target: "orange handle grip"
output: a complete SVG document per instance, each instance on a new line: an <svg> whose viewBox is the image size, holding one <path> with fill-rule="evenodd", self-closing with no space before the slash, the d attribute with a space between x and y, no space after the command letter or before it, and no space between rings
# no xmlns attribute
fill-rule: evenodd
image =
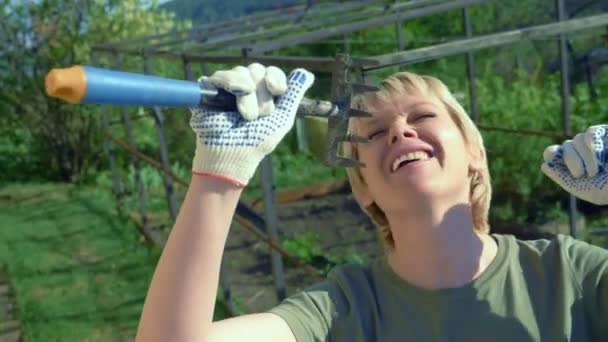
<svg viewBox="0 0 608 342"><path fill-rule="evenodd" d="M86 94L87 86L86 73L82 66L74 66L67 68L57 68L53 69L46 75L45 82L45 88L47 95L72 103L80 103Z"/></svg>

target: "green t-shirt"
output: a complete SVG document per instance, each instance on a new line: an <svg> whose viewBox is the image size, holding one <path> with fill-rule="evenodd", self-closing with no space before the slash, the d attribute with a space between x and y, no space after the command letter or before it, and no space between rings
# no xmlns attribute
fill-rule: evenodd
<svg viewBox="0 0 608 342"><path fill-rule="evenodd" d="M337 267L331 271L326 280L287 299L269 311L282 317L290 327L299 342L312 341L548 341L608 341L608 251L567 236L560 236L552 240L520 241L509 235L492 235L498 243L498 254L485 271L477 279L462 287L436 290L428 290L416 287L399 278L383 257L367 266L351 265Z"/></svg>

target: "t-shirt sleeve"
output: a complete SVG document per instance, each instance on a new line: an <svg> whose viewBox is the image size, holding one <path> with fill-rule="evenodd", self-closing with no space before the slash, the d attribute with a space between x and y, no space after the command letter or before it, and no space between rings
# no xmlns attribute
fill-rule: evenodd
<svg viewBox="0 0 608 342"><path fill-rule="evenodd" d="M267 311L278 315L284 319L294 334L298 342L329 341L330 332L333 322L344 303L344 297L336 283L330 280L328 280L305 289L301 292L287 298L278 305Z"/></svg>
<svg viewBox="0 0 608 342"><path fill-rule="evenodd" d="M588 318L594 341L608 341L608 250L591 244L568 237L564 239L564 244L573 268L573 272L579 275L579 279L583 298Z"/></svg>

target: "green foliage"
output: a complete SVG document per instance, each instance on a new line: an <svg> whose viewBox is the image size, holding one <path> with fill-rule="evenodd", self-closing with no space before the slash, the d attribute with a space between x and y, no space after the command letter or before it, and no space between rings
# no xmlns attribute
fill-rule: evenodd
<svg viewBox="0 0 608 342"><path fill-rule="evenodd" d="M253 2L246 0L233 0L229 1L217 0L187 1L189 0L172 0L160 6L165 9L176 13L178 17L200 23L204 23L225 20L249 14L254 11L266 10L285 7L296 3L300 3L303 1L285 0L260 0Z"/></svg>
<svg viewBox="0 0 608 342"><path fill-rule="evenodd" d="M495 206L492 212L499 219L523 222L535 221L545 205L565 197L563 191L540 172L543 150L550 145L560 143L565 139L558 138L526 135L487 130L482 130L491 172ZM552 132L561 133L563 124L558 76L541 76L518 71L510 80L486 72L477 83L479 98L480 125L486 126L525 130ZM594 103L589 100L586 87L579 86L570 98L573 132L579 132L594 124L605 122L606 114L601 108L606 105L602 99ZM604 80L601 89L608 85Z"/></svg>
<svg viewBox="0 0 608 342"><path fill-rule="evenodd" d="M608 217L605 215L599 215L586 220L586 226L589 228L582 232L582 236L580 238L590 243L604 248L608 248Z"/></svg>
<svg viewBox="0 0 608 342"><path fill-rule="evenodd" d="M176 22L174 15L160 10L155 1L148 7L142 0L68 2L64 0L47 0L27 3L5 2L1 3L6 46L17 47L2 50L8 57L0 61L3 89L0 93L0 109L9 115L1 116L0 179L7 180L31 178L98 180L111 187L109 171L83 178L84 169L109 170L106 160L102 155L103 141L99 121L101 110L107 111L112 121L120 121L123 112L109 108L63 105L42 95L42 76L52 67L89 62L90 48L95 44L187 27L188 23ZM547 61L555 58L555 44L536 42L476 52L478 101L482 125L550 131L561 130L559 84L557 76L547 76L543 69ZM495 197L493 215L502 220L528 221L540 215L538 210L544 202L559 199L563 194L538 171L543 148L559 139L483 131L492 173ZM329 179L345 178L345 171L327 168L312 153L297 151L295 133L291 132L273 154L275 181L279 190ZM553 5L537 1L492 2L470 7L474 34L493 32L551 20ZM407 50L462 37L463 33L462 11L458 10L401 23ZM188 125L188 110L164 110L166 138L173 167L183 173L186 180L194 148L194 137ZM171 1L161 8L207 21L220 12L226 17L239 15L253 8L247 6L269 7L290 2L277 0L250 4L244 1L218 3L214 1L195 2ZM465 62L461 55L409 66L408 70L437 76L467 102ZM348 34L353 55L366 56L394 52L397 46L395 24ZM135 147L147 155L158 158L158 135L149 109L130 108ZM578 86L571 97L574 131L582 130L591 124L604 121L605 100L590 101L585 87ZM315 43L290 47L274 53L295 56L332 56L343 50L343 41L338 37ZM115 148L121 177L128 182L126 188L131 196L135 193L130 155ZM153 66L155 73L174 78L184 78L181 64L158 59ZM329 75L320 73L308 96L326 99L330 82ZM144 169L144 177L155 174L147 179L146 190L153 194L163 194L162 178L153 169ZM121 61L125 70L142 72L142 58L130 56ZM259 171L244 194L246 198L260 197L261 193ZM210 73L225 66L218 64L201 66L196 63L194 75ZM370 79L378 80L405 67L390 67L370 74ZM584 37L573 42L578 52L593 44L595 39ZM27 31L37 44L28 50L28 44L15 44ZM111 127L113 136L127 140L124 127L119 124ZM99 55L101 65L111 67L115 62ZM600 92L605 92L605 81L600 80ZM292 34L305 30L294 25Z"/></svg>
<svg viewBox="0 0 608 342"><path fill-rule="evenodd" d="M107 192L96 189L52 184L19 184L3 188L0 193L0 263L6 264L16 296L17 314L23 325L24 339L34 341L130 340L134 337L144 299L159 253L154 250L148 250L141 242L136 228L114 214L114 202Z"/></svg>
<svg viewBox="0 0 608 342"><path fill-rule="evenodd" d="M13 175L37 176L53 180L76 181L85 176L90 167L96 165L102 152L103 131L100 122L101 116L97 107L68 105L47 97L44 91L44 77L51 68L90 63L91 47L96 44L131 37L168 31L181 25L173 22L173 15L159 10L156 2L136 0L116 1L87 1L46 0L31 2L4 1L0 3L0 56L0 105L2 122L8 130L15 130L20 133L7 136L7 152L15 154L15 160L23 160L23 142L28 141L29 162L5 164L0 176ZM106 58L98 58L100 63L110 63ZM127 60L126 65L134 62Z"/></svg>
<svg viewBox="0 0 608 342"><path fill-rule="evenodd" d="M319 246L320 238L315 234L311 232L308 232L283 241L282 246L287 250L297 257L308 263L312 263L316 257L322 256L321 250Z"/></svg>
<svg viewBox="0 0 608 342"><path fill-rule="evenodd" d="M559 75L547 74L544 68L546 64L555 60L557 55L554 44L521 43L514 46L476 52L477 76L476 82L478 107L481 125L512 129L553 132L563 132L562 104L559 79ZM543 151L548 145L560 143L566 138L535 136L482 129L491 172L494 196L491 214L492 220L517 223L538 222L549 220L555 205L566 198L565 193L540 172ZM449 37L463 33L459 13L442 16L435 16L407 23L403 28L406 37L415 37L406 41L406 47L413 48L437 42L437 37ZM465 70L465 59L460 55L408 66L407 70L423 74L430 74L443 80L465 105L469 102ZM605 122L607 118L604 108L608 105L601 95L597 101L590 100L587 85L576 85L569 99L571 106L572 132L577 133L594 124ZM380 54L392 49L390 42L395 40L394 27L386 26L360 32L350 36L354 54L363 56ZM472 18L477 25L475 31L495 32L499 29L512 29L520 18L498 11L506 6L493 3L475 8ZM516 14L521 12L522 23L537 24L548 20L546 13L536 16L543 7L538 4L528 3L522 7L508 9L506 13ZM379 70L368 76L374 84L393 73L407 68L392 67ZM574 41L577 51L583 51L598 42L590 36ZM598 75L600 95L608 88L604 71ZM388 37L388 44L383 44L381 37ZM321 51L313 44L310 49L315 52Z"/></svg>
<svg viewBox="0 0 608 342"><path fill-rule="evenodd" d="M7 182L22 181L32 176L22 171L30 169L35 162L32 153L32 148L31 137L26 130L22 129L16 130L3 125L0 129L0 183Z"/></svg>
<svg viewBox="0 0 608 342"><path fill-rule="evenodd" d="M114 202L107 194L112 187L112 177L103 152L103 131L99 119L103 109L114 122L122 119L122 110L62 104L43 95L43 77L50 68L89 63L92 45L187 27L155 4L140 0L84 1L48 0L23 2L0 0L0 183L37 179L83 181L92 188L73 189L55 185L35 186L16 185L3 189L0 199L18 197L19 201L0 202L0 263L6 263L14 281L28 340L117 340L135 331L142 301L158 254L141 248L140 237L114 214ZM478 106L481 126L558 132L562 130L560 86L558 76L545 73L544 66L557 57L554 43L542 41L476 52ZM522 223L564 222L564 192L539 172L544 148L564 139L482 130L492 177L493 195L492 221ZM295 133L291 131L273 154L275 184L278 190L344 177L345 170L325 167L313 154L297 150ZM508 0L471 7L474 34L494 32L548 21L552 15L546 2ZM461 11L401 23L407 50L463 36ZM165 130L173 172L188 181L195 139L188 125L189 113L185 110L165 110ZM608 81L603 70L598 76L599 99L592 101L585 86L576 86L570 98L573 132L579 132L593 124L606 123ZM385 68L370 75L375 80L404 69L439 77L468 104L464 57L456 56L410 66ZM355 252L338 256L325 254L318 235L307 233L285 239L282 244L292 254L327 271L338 264L367 262ZM249 12L250 1L198 2L173 1L167 6L183 16L190 14L202 23ZM348 35L353 55L368 56L397 51L395 25L387 25ZM149 109L129 108L133 127L134 144L141 152L158 159L158 135ZM141 175L150 213L167 213L162 173L142 163ZM115 148L128 211L137 211L139 203L131 156ZM298 56L332 56L344 50L341 38L287 48L274 54ZM596 216L588 220L583 239L608 247L608 238L590 234L593 230L608 227L608 219ZM155 59L154 72L167 77L184 78L180 63ZM330 81L329 74L319 74L308 96L327 99ZM245 191L245 200L262 195L259 171ZM124 70L143 72L142 58L133 56L121 60ZM575 51L582 51L599 41L594 35L574 40ZM203 69L196 64L194 74L208 74L225 66L216 64ZM113 135L126 140L125 127L119 124L110 129ZM229 315L224 303L218 301L217 320ZM112 59L98 55L101 66L114 67ZM284 4L289 1L265 1L258 5ZM182 188L176 186L179 203Z"/></svg>
<svg viewBox="0 0 608 342"><path fill-rule="evenodd" d="M356 253L352 253L339 256L323 253L321 246L321 239L319 235L312 232L307 232L282 240L282 246L293 255L305 262L321 269L327 274L334 266L348 264L365 264L367 261L365 257Z"/></svg>
<svg viewBox="0 0 608 342"><path fill-rule="evenodd" d="M164 183L164 174L152 166L145 164L140 164L140 169L139 174L142 183L145 199L145 203L148 214L162 220L162 222L154 222L165 225L171 222L168 212L167 205L166 189ZM140 197L137 186L135 168L133 164L129 164L124 171L122 169L119 175L122 192L121 198L127 212L138 212L140 208ZM86 181L92 186L102 189L108 190L113 189L113 177L110 170L100 170L95 175L95 179ZM182 166L179 162L172 162L171 169L174 174L188 182L191 176L190 169ZM181 202L185 189L177 184L174 187L174 194L178 203L182 203Z"/></svg>
<svg viewBox="0 0 608 342"><path fill-rule="evenodd" d="M305 151L298 151L290 142L289 135L285 140L281 142L275 151L272 155L273 167L273 174L276 187L278 191L301 186L303 186L334 179L346 179L346 172L344 169L332 168L324 165L316 156L309 152ZM246 199L257 198L262 196L262 190L261 167L260 167L245 190L244 197Z"/></svg>

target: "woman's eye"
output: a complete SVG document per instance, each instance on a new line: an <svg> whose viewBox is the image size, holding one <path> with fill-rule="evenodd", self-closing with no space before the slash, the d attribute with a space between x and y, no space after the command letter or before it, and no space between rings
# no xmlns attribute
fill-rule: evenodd
<svg viewBox="0 0 608 342"><path fill-rule="evenodd" d="M424 112L426 113L422 113L417 116L416 115L415 121L429 118L433 118L436 117L436 114L431 112Z"/></svg>
<svg viewBox="0 0 608 342"><path fill-rule="evenodd" d="M368 135L368 139L373 140L371 139L377 138L381 136L385 133L385 131L384 129L380 129L380 130L373 131L372 133Z"/></svg>

